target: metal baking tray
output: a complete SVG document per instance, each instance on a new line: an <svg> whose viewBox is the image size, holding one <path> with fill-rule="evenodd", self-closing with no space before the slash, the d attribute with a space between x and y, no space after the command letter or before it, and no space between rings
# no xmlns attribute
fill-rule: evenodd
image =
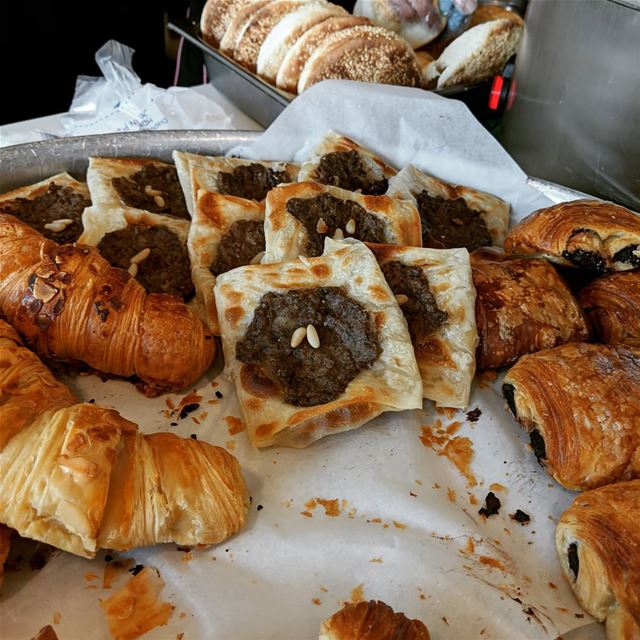
<svg viewBox="0 0 640 640"><path fill-rule="evenodd" d="M186 19L168 23L168 28L202 51L210 82L238 108L264 127L268 127L296 96L275 87L256 74L249 71L204 41L197 23ZM451 87L433 92L446 97L451 97L465 101L478 118L478 105L482 105L481 110L485 107L491 86L491 80L477 84Z"/></svg>

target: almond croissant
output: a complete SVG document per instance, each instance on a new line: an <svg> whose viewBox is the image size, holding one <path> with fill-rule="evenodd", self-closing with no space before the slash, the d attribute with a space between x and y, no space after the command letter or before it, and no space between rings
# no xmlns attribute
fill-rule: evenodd
<svg viewBox="0 0 640 640"><path fill-rule="evenodd" d="M68 388L56 380L35 354L23 347L17 334L7 323L0 320L0 522L16 529L18 533L85 557L92 557L100 547L122 550L164 542L186 545L218 543L239 530L244 524L247 508L247 492L237 459L223 449L195 440L168 433L140 434L136 425L124 419L115 411L87 403L77 403Z"/></svg>
<svg viewBox="0 0 640 640"><path fill-rule="evenodd" d="M147 294L142 286L125 271L111 267L95 248L79 245L57 245L9 214L0 214L0 312L40 356L85 363L95 370L119 376L137 376L148 395L183 388L197 380L211 364L216 350L214 339L194 313L179 298L164 294Z"/></svg>

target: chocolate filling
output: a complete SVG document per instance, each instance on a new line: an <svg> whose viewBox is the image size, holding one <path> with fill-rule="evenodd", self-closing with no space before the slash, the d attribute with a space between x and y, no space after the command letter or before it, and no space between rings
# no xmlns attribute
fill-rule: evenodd
<svg viewBox="0 0 640 640"><path fill-rule="evenodd" d="M368 212L359 204L350 200L342 200L326 193L312 198L293 198L288 201L286 207L288 212L299 220L304 226L308 235L306 255L311 257L321 255L324 247L324 240L326 236L332 237L337 229L341 229L345 237L350 236L366 242L380 243L384 241L384 223L380 218ZM355 221L355 233L348 233L345 228L350 220ZM319 233L317 229L321 217L327 228L323 233Z"/></svg>
<svg viewBox="0 0 640 640"><path fill-rule="evenodd" d="M435 248L467 248L470 252L482 246L489 246L493 243L491 236L483 219L478 211L471 209L463 198L448 200L438 196L432 196L425 190L418 194L417 199L418 208L421 218L423 246Z"/></svg>
<svg viewBox="0 0 640 640"><path fill-rule="evenodd" d="M175 234L164 226L130 225L123 229L106 234L97 247L103 256L113 266L128 270L131 265L131 258L147 247L151 250L147 258L138 263L137 279L149 293L167 293L180 296L186 301L193 297L194 289L191 279L189 257L185 246Z"/></svg>
<svg viewBox="0 0 640 640"><path fill-rule="evenodd" d="M182 190L180 185L175 167L148 164L130 177L120 177L112 178L112 184L126 205L154 213L170 215L190 220Z"/></svg>
<svg viewBox="0 0 640 640"><path fill-rule="evenodd" d="M60 244L65 244L77 241L83 231L81 219L84 208L89 207L92 203L82 195L69 187L51 183L45 192L33 199L19 198L0 204L0 211L14 216L46 237ZM61 219L69 219L73 221L64 228L57 232L45 228L45 225Z"/></svg>
<svg viewBox="0 0 640 640"><path fill-rule="evenodd" d="M602 256L595 252L579 249L572 251L563 251L562 256L576 266L589 271L599 274L603 274L607 271L605 261Z"/></svg>
<svg viewBox="0 0 640 640"><path fill-rule="evenodd" d="M260 201L264 199L269 191L279 184L290 182L289 174L285 171L276 171L257 163L253 163L249 165L240 165L231 172L223 172L218 175L218 193Z"/></svg>
<svg viewBox="0 0 640 640"><path fill-rule="evenodd" d="M579 558L576 543L571 543L568 548L567 555L569 566L574 576L574 580L577 580L579 572Z"/></svg>
<svg viewBox="0 0 640 640"><path fill-rule="evenodd" d="M236 358L245 364L257 366L262 374L278 385L286 402L298 406L313 406L329 402L339 397L350 383L360 372L373 364L381 352L377 333L368 312L357 302L353 300L340 287L324 287L312 289L296 289L281 293L268 292L262 297L244 337L236 346ZM296 347L291 346L292 337L297 328L313 325L318 333L320 346L314 349L306 338Z"/></svg>
<svg viewBox="0 0 640 640"><path fill-rule="evenodd" d="M490 517L494 515L497 515L501 506L501 502L497 496L493 492L489 492L485 498L485 505L477 512L481 515L483 515L486 517Z"/></svg>
<svg viewBox="0 0 640 640"><path fill-rule="evenodd" d="M634 255L634 252L640 252L640 245L629 245L616 253L613 257L613 262L620 262L634 265L636 267L640 267L640 255Z"/></svg>
<svg viewBox="0 0 640 640"><path fill-rule="evenodd" d="M529 434L530 436L530 442L533 449L535 455L539 463L542 464L542 460L546 459L546 447L544 439L540 433L537 429L532 429Z"/></svg>
<svg viewBox="0 0 640 640"><path fill-rule="evenodd" d="M439 308L429 286L429 282L420 268L405 265L398 261L385 263L381 268L387 282L395 295L404 295L409 299L401 305L414 344L419 344L444 323L448 318L448 314Z"/></svg>
<svg viewBox="0 0 640 640"><path fill-rule="evenodd" d="M514 396L515 390L514 386L510 384L502 384L502 393L513 416L517 419L517 413Z"/></svg>
<svg viewBox="0 0 640 640"><path fill-rule="evenodd" d="M355 150L350 151L334 152L323 155L315 172L315 180L323 184L332 185L346 190L355 191L359 190L366 195L381 195L385 193L388 187L388 182L386 178L378 180L371 176L360 155Z"/></svg>
<svg viewBox="0 0 640 640"><path fill-rule="evenodd" d="M222 238L218 247L218 252L215 260L210 267L211 273L216 276L235 268L249 264L254 257L265 249L264 225L262 221L246 220L235 221Z"/></svg>

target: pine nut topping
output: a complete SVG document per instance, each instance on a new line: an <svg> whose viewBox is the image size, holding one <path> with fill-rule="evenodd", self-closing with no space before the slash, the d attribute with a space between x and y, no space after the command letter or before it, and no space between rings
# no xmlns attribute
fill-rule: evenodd
<svg viewBox="0 0 640 640"><path fill-rule="evenodd" d="M311 346L315 349L319 348L320 344L319 336L315 327L313 324L309 324L306 329L306 336L308 341Z"/></svg>
<svg viewBox="0 0 640 640"><path fill-rule="evenodd" d="M143 249L136 254L130 258L130 264L138 264L147 259L151 253L151 249L147 247Z"/></svg>
<svg viewBox="0 0 640 640"><path fill-rule="evenodd" d="M409 300L408 296L407 296L403 294L399 294L395 296L396 298L397 303L401 306L407 303Z"/></svg>
<svg viewBox="0 0 640 640"><path fill-rule="evenodd" d="M347 223L345 226L345 229L347 233L351 234L355 233L356 227L356 223L355 221L352 217Z"/></svg>
<svg viewBox="0 0 640 640"><path fill-rule="evenodd" d="M328 227L326 223L323 218L319 218L317 224L316 229L317 233L322 234L326 233L328 231Z"/></svg>
<svg viewBox="0 0 640 640"><path fill-rule="evenodd" d="M135 278L137 276L138 270L138 264L136 263L131 263L128 269L128 273L133 277Z"/></svg>
<svg viewBox="0 0 640 640"><path fill-rule="evenodd" d="M73 219L58 219L44 225L44 228L55 233L63 232L66 228L66 227L73 223Z"/></svg>
<svg viewBox="0 0 640 640"><path fill-rule="evenodd" d="M262 259L265 255L265 251L260 251L259 253L254 256L250 262L250 264L260 264Z"/></svg>
<svg viewBox="0 0 640 640"><path fill-rule="evenodd" d="M293 332L291 340L291 347L294 348L300 345L307 336L307 327L299 327Z"/></svg>
<svg viewBox="0 0 640 640"><path fill-rule="evenodd" d="M162 193L162 191L154 188L150 185L146 185L144 189L146 195L150 197L160 196Z"/></svg>
<svg viewBox="0 0 640 640"><path fill-rule="evenodd" d="M337 240L341 240L344 239L344 234L342 230L343 229L337 228L334 233L333 238Z"/></svg>
<svg viewBox="0 0 640 640"><path fill-rule="evenodd" d="M165 207L165 201L163 197L159 195L154 195L153 199L155 203L158 207Z"/></svg>

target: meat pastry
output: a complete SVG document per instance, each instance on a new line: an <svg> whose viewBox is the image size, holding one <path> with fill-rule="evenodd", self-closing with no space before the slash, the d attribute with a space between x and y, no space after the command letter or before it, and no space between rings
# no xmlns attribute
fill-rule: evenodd
<svg viewBox="0 0 640 640"><path fill-rule="evenodd" d="M640 525L640 479L609 485L578 495L571 506L562 514L556 529L556 545L563 571L582 607L591 615L601 622L606 622L607 640L640 640Z"/></svg>
<svg viewBox="0 0 640 640"><path fill-rule="evenodd" d="M198 189L258 201L263 201L269 191L279 184L297 181L298 165L286 162L258 161L224 157L212 157L174 151L173 156L182 186L187 199L187 206L193 217Z"/></svg>
<svg viewBox="0 0 640 640"><path fill-rule="evenodd" d="M423 396L436 402L438 406L462 408L466 407L475 370L475 352L478 341L474 308L475 296L468 253L465 249L441 250L385 245L370 245L381 267L383 273L403 312L409 328L423 385ZM327 239L327 246L341 244Z"/></svg>
<svg viewBox="0 0 640 640"><path fill-rule="evenodd" d="M195 314L178 297L161 294L146 294L142 286L125 271L111 267L96 249L79 245L56 245L10 215L0 214L0 311L41 356L86 364L97 371L125 377L136 376L147 394L154 395L163 391L181 389L196 381L210 365L215 354L215 341Z"/></svg>
<svg viewBox="0 0 640 640"><path fill-rule="evenodd" d="M504 244L505 252L513 254L544 257L559 264L576 267L599 274L611 271L623 271L640 267L640 215L619 205L597 200L578 200L554 205L530 214L511 230Z"/></svg>
<svg viewBox="0 0 640 640"><path fill-rule="evenodd" d="M430 635L427 628L421 621L407 618L403 613L395 613L393 609L382 601L372 601L367 602L349 603L323 622L320 631L319 640L430 640Z"/></svg>
<svg viewBox="0 0 640 640"><path fill-rule="evenodd" d="M111 209L121 209L128 213L139 213L146 212L189 220L190 216L185 201L175 166L154 159L134 158L90 158L87 173L87 182L94 207L99 211Z"/></svg>
<svg viewBox="0 0 640 640"><path fill-rule="evenodd" d="M508 228L510 205L496 196L467 187L452 185L420 171L413 165L409 165L390 180L388 194L393 197L407 198L414 202L420 214L423 246L434 248L465 248L472 251L482 246L502 246Z"/></svg>
<svg viewBox="0 0 640 640"><path fill-rule="evenodd" d="M7 559L9 553L11 541L11 532L9 528L1 524L0 525L0 590L2 586L4 578L4 565Z"/></svg>
<svg viewBox="0 0 640 640"><path fill-rule="evenodd" d="M513 364L520 356L571 341L585 341L589 339L589 332L581 308L564 282L549 263L543 260L523 259L506 259L503 253L485 248L474 251L471 255L473 279L477 293L476 304L476 318L480 340L478 351L478 365L479 369L494 368Z"/></svg>
<svg viewBox="0 0 640 640"><path fill-rule="evenodd" d="M245 524L247 493L237 460L223 449L202 442L168 433L142 435L134 424L121 417L117 412L90 403L78 404L67 387L58 381L31 351L22 346L16 333L7 323L0 321L0 493L0 521L16 530L19 534L85 557L93 557L99 547L123 550L165 542L174 542L185 545L217 543L238 531Z"/></svg>
<svg viewBox="0 0 640 640"><path fill-rule="evenodd" d="M640 271L616 273L594 281L580 293L579 300L587 316L589 322L598 340L607 343L620 342L635 346L640 347Z"/></svg>
<svg viewBox="0 0 640 640"><path fill-rule="evenodd" d="M513 415L529 433L533 450L539 461L558 482L569 489L584 490L623 480L640 477L640 349L622 345L600 345L581 343L570 343L523 357L506 374L503 384L503 394Z"/></svg>
<svg viewBox="0 0 640 640"><path fill-rule="evenodd" d="M85 208L91 205L89 193L86 184L76 180L67 173L61 173L40 182L0 195L0 212L13 215L46 237L62 244L76 242L83 231L82 214Z"/></svg>
<svg viewBox="0 0 640 640"><path fill-rule="evenodd" d="M313 257L321 255L326 237L340 238L349 237L368 242L413 246L420 246L420 222L418 213L412 203L393 199L387 196L367 196L330 186L308 182L282 186L270 192L266 200L265 227L266 254L263 262L276 262L294 259L300 255Z"/></svg>
<svg viewBox="0 0 640 640"><path fill-rule="evenodd" d="M314 150L310 158L302 164L299 177L300 182L312 181L334 186L351 191L359 191L365 195L383 195L388 189L388 179L397 173L395 169L387 164L380 158L348 138L339 135L333 132L329 132Z"/></svg>
<svg viewBox="0 0 640 640"><path fill-rule="evenodd" d="M256 447L275 445L303 447L324 436L359 427L383 412L418 408L422 406L422 384L406 323L372 253L361 243L353 243L321 257L283 263L242 267L218 276L214 290L225 358L226 372L234 381L248 434Z"/></svg>
<svg viewBox="0 0 640 640"><path fill-rule="evenodd" d="M192 268L192 278L196 287L196 300L199 312L214 335L219 335L219 327L213 290L217 276L238 267L254 263L259 263L264 254L265 245L264 234L264 204L236 197L199 190L197 204L190 230L188 244Z"/></svg>

